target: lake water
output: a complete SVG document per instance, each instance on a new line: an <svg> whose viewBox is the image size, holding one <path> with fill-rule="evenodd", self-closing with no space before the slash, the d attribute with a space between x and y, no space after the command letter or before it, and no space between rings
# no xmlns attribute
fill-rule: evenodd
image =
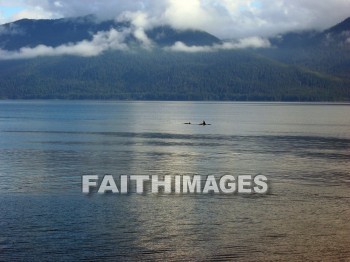
<svg viewBox="0 0 350 262"><path fill-rule="evenodd" d="M0 101L0 260L10 261L125 260L238 260L242 261L301 260L350 261L350 105L340 104L246 103L143 102L51 101ZM214 175L218 177L227 174L238 176L264 174L268 179L268 194L151 194L85 194L81 192L82 175L106 175L122 175ZM206 120L211 126L194 125ZM183 125L190 120L193 125Z"/></svg>

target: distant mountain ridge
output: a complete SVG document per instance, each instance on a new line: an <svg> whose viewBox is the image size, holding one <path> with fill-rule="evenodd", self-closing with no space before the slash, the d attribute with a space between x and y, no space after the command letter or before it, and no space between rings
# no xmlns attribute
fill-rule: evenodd
<svg viewBox="0 0 350 262"><path fill-rule="evenodd" d="M252 48L228 50L222 49L208 49L208 47L221 45L223 41L207 32L196 30L177 30L165 25L146 30L145 34L156 45L151 49L140 48L133 43L138 41L131 34L125 41L133 48L131 53L119 49L106 51L91 57L85 57L69 55L42 56L29 59L0 59L0 99L119 99L164 100L220 100L243 101L350 101L350 18L324 31L291 32L270 38L271 48ZM22 47L34 48L40 45L54 47L92 39L97 32L114 29L120 31L132 27L129 22L97 21L93 15L84 17L49 20L33 20L25 19L0 26L0 54L15 53ZM195 49L174 52L167 48L179 42Z"/></svg>
<svg viewBox="0 0 350 262"><path fill-rule="evenodd" d="M270 38L271 43L278 47L285 47L289 48L302 47L315 47L326 46L331 44L334 45L343 46L349 40L349 48L350 46L350 18L347 18L342 22L330 28L323 31L310 30L306 31L296 32L291 32L279 35L280 36Z"/></svg>
<svg viewBox="0 0 350 262"><path fill-rule="evenodd" d="M349 31L350 29L350 17L332 27L327 30L325 30L325 33L342 34L345 31Z"/></svg>
<svg viewBox="0 0 350 262"><path fill-rule="evenodd" d="M100 31L107 31L113 28L119 31L132 25L128 22L117 22L114 20L99 21L94 15L81 16L83 17L54 19L23 19L2 25L0 25L0 48L7 50L16 50L22 47L34 47L40 44L54 47L68 43L73 43L84 40L91 40L93 35ZM330 40L337 40L337 43L341 42L350 41L350 17L342 22L326 30L320 32L313 30L297 32L288 32L269 39L273 46L280 47L308 47L320 44L329 44ZM178 30L166 25L162 25L146 31L147 36L154 42L161 46L170 46L179 41L187 45L204 46L208 46L223 42L215 36L204 31L196 30ZM130 41L135 39L129 39Z"/></svg>
<svg viewBox="0 0 350 262"><path fill-rule="evenodd" d="M93 35L100 31L108 31L113 28L119 31L132 25L128 22L117 22L113 20L99 21L93 15L83 16L84 17L55 19L50 20L46 19L39 20L25 19L6 24L0 26L0 48L11 51L20 49L22 47L34 47L41 44L48 46L56 47L63 44L78 42L84 40L91 40ZM206 32L198 30L177 30L165 25L156 27L150 30L146 31L147 36L154 42L161 46L170 46L179 41L187 45L211 45L222 42L218 38ZM131 38L128 41L136 40Z"/></svg>
<svg viewBox="0 0 350 262"><path fill-rule="evenodd" d="M273 46L278 48L259 50L259 53L270 58L280 62L299 67L323 74L326 74L350 80L350 18L348 18L332 27L323 31L317 31L313 30L300 32L291 32L269 39Z"/></svg>

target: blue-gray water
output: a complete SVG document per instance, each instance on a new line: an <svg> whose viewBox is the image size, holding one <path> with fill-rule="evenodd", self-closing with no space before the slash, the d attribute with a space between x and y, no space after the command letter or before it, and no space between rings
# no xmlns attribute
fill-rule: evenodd
<svg viewBox="0 0 350 262"><path fill-rule="evenodd" d="M125 260L230 260L254 261L259 260L327 260L350 260L350 105L267 103L213 103L165 102L26 101L0 101L0 260L10 261ZM81 193L81 178L82 174L105 175L158 175L195 174L220 176L228 173L234 176L264 174L269 180L269 191L267 195L175 194L170 195L149 193L142 195L132 193L128 195L98 194L85 195ZM203 119L212 126L184 125L184 122L200 123Z"/></svg>

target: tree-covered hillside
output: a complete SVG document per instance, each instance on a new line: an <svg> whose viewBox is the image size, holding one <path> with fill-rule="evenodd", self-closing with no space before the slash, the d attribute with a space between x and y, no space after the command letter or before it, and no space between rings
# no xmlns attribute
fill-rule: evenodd
<svg viewBox="0 0 350 262"><path fill-rule="evenodd" d="M85 58L72 56L46 57L27 60L13 60L0 62L0 97L4 99L25 98L98 99L134 99L167 100L237 100L241 101L252 100L285 101L350 101L350 82L344 79L281 63L263 57L251 51L228 51L193 53L168 52L161 49L148 51L143 49L131 52L117 51L109 52L96 57Z"/></svg>
<svg viewBox="0 0 350 262"><path fill-rule="evenodd" d="M177 30L165 25L139 32L129 22L98 21L92 16L51 20L22 20L0 26L0 99L132 99L155 100L204 100L275 101L350 101L350 18L325 31L290 32L265 40L272 45L267 48L243 48L237 39L230 43L235 49L225 51L225 42L208 33L196 30ZM102 51L90 54L91 49L99 50L100 46Z"/></svg>

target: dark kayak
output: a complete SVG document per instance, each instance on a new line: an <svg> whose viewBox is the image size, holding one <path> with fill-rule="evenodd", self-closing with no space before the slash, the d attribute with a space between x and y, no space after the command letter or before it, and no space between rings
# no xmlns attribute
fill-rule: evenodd
<svg viewBox="0 0 350 262"><path fill-rule="evenodd" d="M212 124L208 124L204 121L201 123L196 125L202 125L203 126L210 125ZM191 122L187 122L183 124L191 125Z"/></svg>

